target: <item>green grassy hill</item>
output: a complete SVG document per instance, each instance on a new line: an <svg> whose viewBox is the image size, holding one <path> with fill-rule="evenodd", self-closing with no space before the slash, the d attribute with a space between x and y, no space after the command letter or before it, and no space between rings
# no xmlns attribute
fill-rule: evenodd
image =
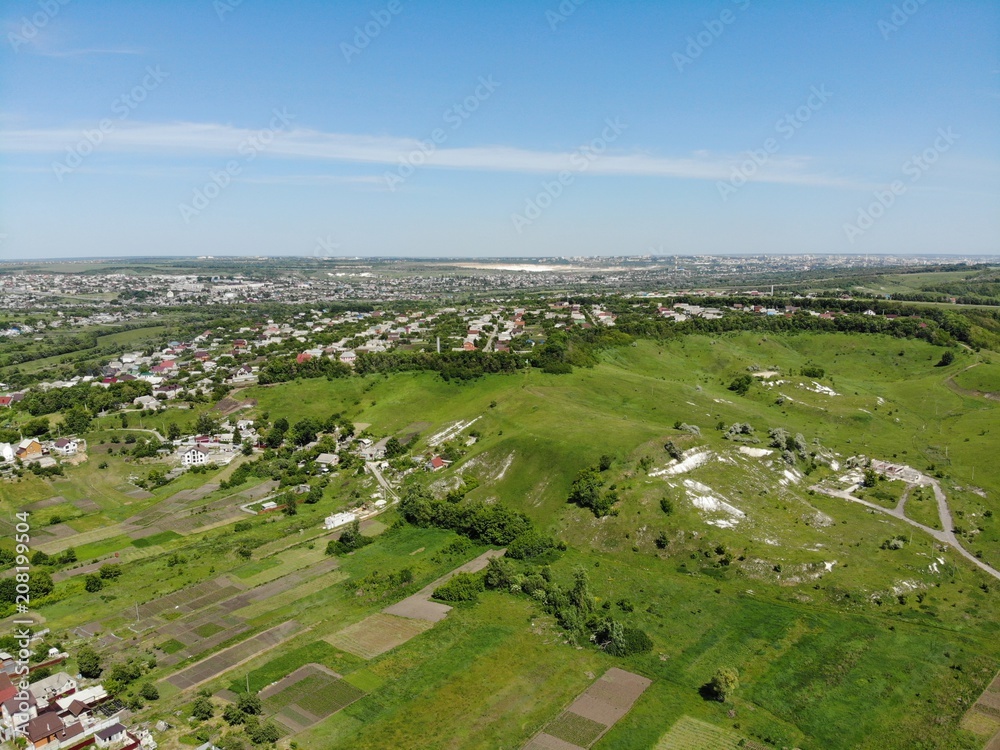
<svg viewBox="0 0 1000 750"><path fill-rule="evenodd" d="M972 394L997 366L994 354L962 351L948 367L937 367L942 349L920 341L845 335L762 336L748 333L717 337L693 336L662 344L645 342L601 352L597 366L558 376L532 370L460 383L427 373L297 382L242 390L233 397L257 400L255 412L295 420L341 412L376 435L418 436L410 451L420 456L447 449L457 460L436 475L419 469L408 478L440 495L463 481L473 488L462 502L505 503L568 546L548 559L554 579L568 582L578 567L586 571L599 609L649 633L652 651L624 658L567 643L551 617L527 597L490 592L402 646L366 662L338 651L321 639L360 620L480 553L482 546L454 546L454 532L401 525L344 559L326 587L305 578L326 540L319 527L322 516L349 503L348 492L371 493L371 478L349 477L294 518L255 519L252 531L208 530L142 548L117 535L97 543L104 554L117 544L129 547L122 583L107 586L98 601L75 579L61 584L61 600L41 611L56 632L100 618L195 582L228 573L249 584L295 574L284 594L244 610L255 633L293 618L307 628L283 645L207 683L213 693L252 675L284 674L317 659L368 693L363 698L293 738L301 748L520 747L608 666L620 666L655 680L633 710L595 745L599 750L653 748L679 719L691 717L769 746L829 750L861 748L980 748L985 739L958 728L960 717L996 672L1000 651L999 583L906 522L809 489L821 480L840 484L852 455L898 461L939 477L968 550L1000 568L1000 533L994 515L1000 480L996 451L999 402ZM72 511L81 529L119 521L193 485L190 475L140 501L124 495L120 477L131 469L114 458L105 474L86 464L53 483L33 477L1 490L4 511L54 495L95 500L100 512ZM566 502L575 476L604 457L613 459L601 476L619 499L613 514L603 517ZM730 705L704 699L699 691L721 665L739 669L741 686ZM415 582L408 588L371 595L372 576L411 567ZM170 688L143 718L189 710L193 695ZM805 453L786 462L767 435L774 427L805 440ZM933 521L932 499L911 500L906 512L924 522ZM885 482L872 501L893 504L902 494L901 484ZM734 422L753 425L752 443L725 438ZM457 422L476 421L442 445L435 438ZM759 374L744 396L728 388L735 378ZM232 552L243 537L253 549L249 563ZM181 667L163 662L150 675L159 680ZM669 442L685 455L680 468L665 448ZM129 637L126 616L106 623ZM179 747L179 734L170 734L160 746ZM822 368L823 377L801 375L802 368ZM897 536L906 540L898 550L883 545ZM191 562L170 566L171 553ZM139 635L134 648L152 647Z"/></svg>

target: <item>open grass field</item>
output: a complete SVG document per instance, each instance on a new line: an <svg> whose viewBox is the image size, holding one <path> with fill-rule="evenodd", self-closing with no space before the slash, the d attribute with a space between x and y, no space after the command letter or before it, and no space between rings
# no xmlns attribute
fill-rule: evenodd
<svg viewBox="0 0 1000 750"><path fill-rule="evenodd" d="M954 382L962 388L987 393L1000 393L1000 364L992 363L987 363L968 368L955 375Z"/></svg>
<svg viewBox="0 0 1000 750"><path fill-rule="evenodd" d="M36 511L43 522L58 508L72 530L105 535L73 542L81 562L122 551L123 576L94 597L76 576L57 583L58 599L39 611L57 634L86 623L131 639L136 603L143 620L161 622L231 585L249 597L237 612L251 629L201 655L207 662L158 666L152 674L165 697L139 715L145 721L189 710L195 684L218 690L263 689L311 663L323 665L365 695L312 725L307 695L290 698L284 725L301 748L519 748L551 723L557 735L584 748L595 727L563 712L606 670L617 667L652 680L635 705L593 745L599 750L687 747L683 742L751 742L812 750L981 749L983 727L961 722L1000 666L999 584L934 539L900 520L808 489L819 481L837 482L852 454L894 460L939 476L966 548L1000 566L1000 464L995 460L999 402L957 392L948 384L980 356L960 350L953 365L935 368L943 350L920 341L841 335L741 335L698 336L603 351L596 366L560 376L533 371L460 383L422 372L245 389L237 397L258 399L257 409L289 420L341 411L378 435L405 435L420 423L417 450L449 425L477 418L478 440L442 473L413 475L421 483L477 477L468 499L509 504L569 546L551 561L551 575L566 582L578 566L586 570L598 607L647 631L654 650L624 659L567 644L552 618L526 597L488 592L475 604L454 607L439 623L406 640L378 614L486 550L475 545L456 560L442 551L458 537L437 529L393 526L394 511L379 517L386 529L372 544L327 566L322 517L348 504L362 478L337 478L317 506L303 506L295 518L254 519L252 529L236 533L229 526L172 536L168 527L135 541L113 525L188 508L175 494L219 481L221 474L188 475L144 498L130 496L127 477L135 468L113 455L104 471L91 460L53 482L32 477L0 487L1 514L34 502L63 498ZM596 463L603 453L614 459L606 477L619 495L618 514L599 519L566 501L575 473ZM767 448L772 427L803 435L808 454L790 470L780 455L740 452L739 447ZM725 664L739 669L741 686L729 705L704 700L698 690ZM744 397L726 387L749 367L777 370L782 384L754 384ZM909 517L932 526L936 509L930 494L906 501ZM413 584L382 591L369 576L411 568ZM753 424L755 444L726 440L720 424ZM668 439L698 459L680 470L663 448ZM264 644L249 639L291 620L299 626ZM902 495L902 482L882 482L888 507ZM797 375L807 363L825 368L821 379ZM151 645L174 648L169 636L157 634ZM161 747L174 748L180 734L165 733ZM882 544L901 535L907 541L897 550ZM699 427L699 436L674 427L681 422ZM249 561L234 552L244 542L252 551ZM66 638L71 653L84 641ZM224 499L215 491L198 503Z"/></svg>

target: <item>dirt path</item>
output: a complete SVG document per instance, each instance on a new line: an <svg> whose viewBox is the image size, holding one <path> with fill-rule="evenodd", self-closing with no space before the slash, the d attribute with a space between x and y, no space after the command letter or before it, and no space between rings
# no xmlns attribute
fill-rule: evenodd
<svg viewBox="0 0 1000 750"><path fill-rule="evenodd" d="M988 574L1000 581L1000 572L976 557L964 548L953 531L954 527L951 513L944 493L937 480L915 471L911 470L916 477L916 481L908 483L908 490L894 509L889 509L856 497L851 493L856 489L856 485L846 490L836 490L816 485L810 488L824 494L861 504L872 509L895 517L925 532L944 544L951 546L964 557ZM904 512L905 499L913 486L930 486L937 502L939 517L943 531L935 530L907 517Z"/></svg>
<svg viewBox="0 0 1000 750"><path fill-rule="evenodd" d="M398 502L399 497L388 482L384 477L378 467L378 462L368 462L366 465L373 475L378 483L385 491L389 498L393 503Z"/></svg>
<svg viewBox="0 0 1000 750"><path fill-rule="evenodd" d="M914 486L915 485L907 484L901 497L894 509L894 514L900 514L905 516L905 505Z"/></svg>

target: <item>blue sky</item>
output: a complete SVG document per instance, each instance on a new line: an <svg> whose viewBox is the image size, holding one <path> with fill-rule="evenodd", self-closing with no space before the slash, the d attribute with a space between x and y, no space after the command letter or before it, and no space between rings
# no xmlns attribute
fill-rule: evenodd
<svg viewBox="0 0 1000 750"><path fill-rule="evenodd" d="M1000 4L985 0L814 3L743 0L704 2L584 0L444 3L412 0L348 2L17 0L5 3L0 20L0 258L133 255L297 255L490 256L745 253L864 253L997 254L1000 223Z"/></svg>

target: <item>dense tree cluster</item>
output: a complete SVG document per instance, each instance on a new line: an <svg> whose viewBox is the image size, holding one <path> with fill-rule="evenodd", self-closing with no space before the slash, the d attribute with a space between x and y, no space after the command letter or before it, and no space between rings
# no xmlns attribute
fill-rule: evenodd
<svg viewBox="0 0 1000 750"><path fill-rule="evenodd" d="M434 498L422 489L412 487L400 503L400 512L409 523L423 527L432 526L453 530L473 540L492 545L507 545L532 530L531 522L524 514L514 511L500 503L465 502L454 503Z"/></svg>
<svg viewBox="0 0 1000 750"><path fill-rule="evenodd" d="M298 363L297 356L271 357L262 365L258 374L258 382L262 385L286 382L300 378L306 379L323 377L330 379L346 377L351 374L351 369L348 365L325 356L314 357Z"/></svg>
<svg viewBox="0 0 1000 750"><path fill-rule="evenodd" d="M357 355L354 371L361 375L408 371L438 371L445 380L467 380L493 373L513 373L524 366L524 358L509 352L457 351L430 352L393 350L385 352L363 352Z"/></svg>

